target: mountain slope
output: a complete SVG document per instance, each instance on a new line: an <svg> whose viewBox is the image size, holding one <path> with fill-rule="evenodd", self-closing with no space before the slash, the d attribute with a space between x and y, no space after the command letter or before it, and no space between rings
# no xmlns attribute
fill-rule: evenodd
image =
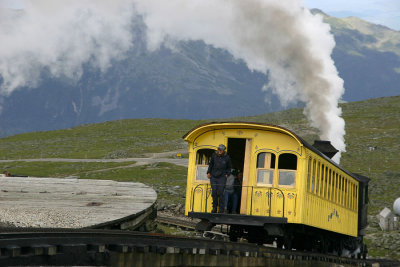
<svg viewBox="0 0 400 267"><path fill-rule="evenodd" d="M336 42L336 46L332 56L339 71L339 75L344 79L346 91L343 97L344 101L355 101L386 96L400 95L400 32L392 30L384 26L373 24L362 20L356 17L340 18L331 17L318 10L313 10L314 13L319 13L324 17L324 21L330 24Z"/></svg>

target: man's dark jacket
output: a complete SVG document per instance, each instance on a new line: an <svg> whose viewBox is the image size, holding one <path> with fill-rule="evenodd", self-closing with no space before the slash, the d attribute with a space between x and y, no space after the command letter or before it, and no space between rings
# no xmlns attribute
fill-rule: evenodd
<svg viewBox="0 0 400 267"><path fill-rule="evenodd" d="M223 177L226 175L230 175L232 166L231 165L231 161L229 156L225 152L224 154L220 156L219 156L217 152L213 153L208 167L207 173L210 173L212 177L216 178Z"/></svg>

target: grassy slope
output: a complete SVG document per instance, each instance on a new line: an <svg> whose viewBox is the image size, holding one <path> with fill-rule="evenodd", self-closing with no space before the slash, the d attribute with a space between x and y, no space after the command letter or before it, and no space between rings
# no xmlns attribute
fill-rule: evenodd
<svg viewBox="0 0 400 267"><path fill-rule="evenodd" d="M24 134L0 139L0 159L38 158L42 157L89 158L132 157L151 152L169 151L186 147L181 136L193 127L206 121L151 119L126 120L87 125L65 130ZM341 164L350 171L362 174L371 178L370 189L370 214L375 216L384 206L391 208L394 200L400 196L400 186L398 182L400 175L399 153L400 149L400 96L342 104L344 118L346 122L346 136L347 152L342 154ZM138 181L152 185L159 193L161 200L170 203L184 203L186 168L164 163L146 166L118 168L133 163L53 163L39 162L33 163L14 162L2 163L0 167L9 169L12 173L54 177L63 177L71 175L92 179L112 179L122 181ZM250 121L277 124L291 129L310 143L317 138L317 130L310 127L300 108L286 111L243 118L233 118L232 121ZM379 255L397 257L389 249L375 241L376 244L369 244L371 255ZM385 234L376 229L376 224L369 230L371 235L380 235ZM369 147L377 147L372 152Z"/></svg>
<svg viewBox="0 0 400 267"><path fill-rule="evenodd" d="M198 121L182 120L154 119L136 119L134 120L123 120L94 124L90 124L68 129L53 131L41 132L22 134L0 139L0 159L41 158L123 158L139 156L144 153L167 151L185 147L185 144L181 137L191 128L198 124Z"/></svg>

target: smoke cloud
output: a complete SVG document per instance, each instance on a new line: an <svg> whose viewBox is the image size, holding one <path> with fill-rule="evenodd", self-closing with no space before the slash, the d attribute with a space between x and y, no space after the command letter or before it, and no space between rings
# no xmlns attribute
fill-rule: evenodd
<svg viewBox="0 0 400 267"><path fill-rule="evenodd" d="M76 79L82 75L83 65L89 63L93 66L104 70L110 67L112 60L119 59L134 45L131 29L133 17L141 15L147 27L147 42L149 50L156 50L163 44L172 48L177 41L201 40L210 45L228 50L233 56L244 61L250 69L267 74L269 78L262 90L269 90L279 95L281 102L285 104L301 101L307 105L304 111L313 126L319 129L321 139L330 140L335 147L341 151L345 151L344 136L344 124L338 102L344 92L343 81L339 76L331 58L331 54L335 44L329 25L323 23L321 16L313 15L302 4L301 0L189 0L145 0L76 0L62 1L40 0L31 1L25 0L21 11L12 11L0 8L0 94L6 95L21 87L35 87L40 79L40 72L43 67L51 74L56 77L64 76ZM335 159L338 163L340 154Z"/></svg>
<svg viewBox="0 0 400 267"><path fill-rule="evenodd" d="M345 151L344 134L344 121L340 116L342 111L338 106L338 101L344 92L343 81L339 76L331 56L335 43L328 24L323 23L321 16L311 14L309 10L303 7L301 1L285 0L280 1L272 0L218 0L171 0L167 1L147 0L145 1L135 1L137 9L144 15L144 19L148 29L148 42L150 49L156 49L163 43L171 45L178 40L202 40L213 46L226 49L237 58L244 60L249 68L267 74L270 81L264 86L264 90L270 90L279 95L281 102L287 104L299 101L306 103L305 114L309 119L312 125L320 130L321 139L330 140L335 147L341 151ZM340 152L334 160L340 161Z"/></svg>
<svg viewBox="0 0 400 267"><path fill-rule="evenodd" d="M2 7L0 4L0 80L1 84L0 95L7 95L20 87L36 87L40 79L40 73L44 68L55 77L65 76L69 78L79 79L83 71L83 65L88 63L97 68L104 70L110 66L113 59L120 59L132 45L131 22L134 15L130 1L126 0L80 0L58 1L44 0L24 1L19 1L20 9L8 9L5 2Z"/></svg>

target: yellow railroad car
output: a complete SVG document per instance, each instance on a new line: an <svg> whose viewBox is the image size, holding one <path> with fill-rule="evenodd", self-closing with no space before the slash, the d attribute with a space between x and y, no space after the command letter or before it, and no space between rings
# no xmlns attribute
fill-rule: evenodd
<svg viewBox="0 0 400 267"><path fill-rule="evenodd" d="M345 249L352 251L359 249L365 257L366 250L363 241L364 230L367 224L368 178L347 171L330 159L337 151L328 141L318 141L312 146L290 130L275 125L241 122L216 122L198 126L187 133L183 138L188 142L189 158L185 212L188 217L202 219L196 229L205 231L218 224L228 225L228 233L232 242L242 237L259 244L276 242L278 247L317 250L324 252L333 251L340 253ZM232 168L243 173L243 180L238 191L240 207L231 213L211 213L212 208L211 187L207 175L208 163L220 144L224 144L232 162Z"/></svg>

